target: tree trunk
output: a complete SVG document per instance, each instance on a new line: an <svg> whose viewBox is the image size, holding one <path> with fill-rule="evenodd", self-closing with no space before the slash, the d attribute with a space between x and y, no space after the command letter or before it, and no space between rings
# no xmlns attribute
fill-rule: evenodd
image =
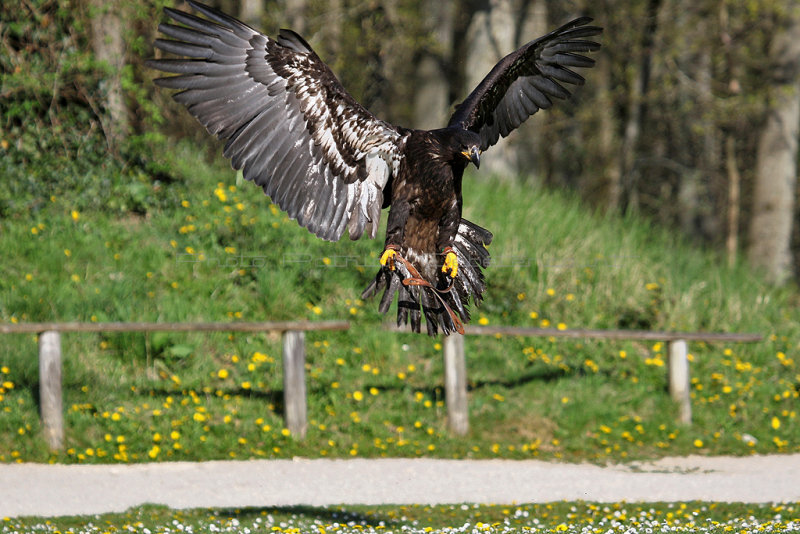
<svg viewBox="0 0 800 534"><path fill-rule="evenodd" d="M465 57L469 57L469 65L462 65L466 69L464 98L489 72L494 66L496 62L515 48L515 18L511 0L489 0L486 10L478 11L474 14L467 33L467 52ZM484 176L495 175L499 177L511 177L517 175L518 167L514 151L509 140L501 138L482 161L482 169Z"/></svg>
<svg viewBox="0 0 800 534"><path fill-rule="evenodd" d="M414 127L422 129L442 128L446 124L450 114L449 89L450 75L446 66L451 64L453 48L453 13L455 6L453 2L443 2L436 0L426 0L423 4L425 13L429 14L428 26L435 37L436 46L422 51L417 67L417 88L414 94Z"/></svg>
<svg viewBox="0 0 800 534"><path fill-rule="evenodd" d="M121 76L125 61L125 45L123 40L124 22L124 4L118 0L92 0L91 7L92 12L91 21L91 42L93 51L97 60L106 63L108 67L108 75L101 85L103 96L104 115L100 119L109 145L112 149L129 134L129 118L121 80Z"/></svg>
<svg viewBox="0 0 800 534"><path fill-rule="evenodd" d="M641 42L636 61L636 69L632 69L633 75L627 99L628 103L622 141L620 168L620 175L623 186L621 199L623 211L638 210L639 204L638 193L638 171L635 167L637 153L642 126L646 122L647 108L645 96L647 94L651 78L651 74L654 38L658 29L658 16L661 0L647 0L647 18L648 22L641 35Z"/></svg>
<svg viewBox="0 0 800 534"><path fill-rule="evenodd" d="M729 134L726 138L726 166L728 178L727 221L726 248L728 263L730 267L734 266L736 262L739 246L741 178L736 159L736 151L735 138Z"/></svg>
<svg viewBox="0 0 800 534"><path fill-rule="evenodd" d="M239 11L239 19L254 28L259 29L261 25L264 8L263 0L241 0Z"/></svg>
<svg viewBox="0 0 800 534"><path fill-rule="evenodd" d="M752 265L763 270L769 281L778 284L787 281L791 275L792 260L790 247L797 180L798 133L800 127L800 14L794 9L793 16L786 29L775 36L770 51L775 66L771 84L774 89L767 114L766 122L758 143L752 218L750 224L748 258Z"/></svg>
<svg viewBox="0 0 800 534"><path fill-rule="evenodd" d="M286 0L285 5L287 22L290 28L296 32L302 35L306 33L307 26L305 13L306 11L306 0ZM247 0L252 2L254 0Z"/></svg>
<svg viewBox="0 0 800 534"><path fill-rule="evenodd" d="M597 177L587 185L590 192L590 197L595 204L603 207L610 212L617 212L621 202L622 190L620 167L616 162L620 144L617 123L614 113L612 93L613 89L612 83L611 66L609 61L600 61L597 65L597 74L595 82L598 105L595 107L597 130L597 143L589 143L589 150L594 151L593 168L597 168Z"/></svg>

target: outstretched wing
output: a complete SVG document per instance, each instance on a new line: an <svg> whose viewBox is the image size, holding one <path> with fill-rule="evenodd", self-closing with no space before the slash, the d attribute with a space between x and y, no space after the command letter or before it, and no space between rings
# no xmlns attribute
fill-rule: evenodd
<svg viewBox="0 0 800 534"><path fill-rule="evenodd" d="M224 155L230 159L234 168L243 170L244 177L258 184L289 216L321 238L337 241L348 229L350 239L357 239L366 231L371 238L376 235L383 198L382 191L398 168L404 137L398 129L376 118L349 95L330 70L298 34L282 29L277 41L214 9L190 0L189 5L207 19L165 7L165 13L180 25L161 24L158 29L172 40L157 39L154 46L182 58L150 60L147 65L159 70L179 75L155 80L159 86L182 90L173 96L213 134L226 141Z"/></svg>
<svg viewBox="0 0 800 534"><path fill-rule="evenodd" d="M572 71L569 67L592 67L595 61L580 54L597 50L601 45L585 38L601 34L602 28L587 25L593 19L585 17L574 20L540 38L530 42L501 60L462 103L458 105L449 122L449 126L456 126L480 133L483 150L496 143L499 137L507 135L540 109L551 108L553 98L565 99L571 95L560 83L579 85L584 84L584 78Z"/></svg>

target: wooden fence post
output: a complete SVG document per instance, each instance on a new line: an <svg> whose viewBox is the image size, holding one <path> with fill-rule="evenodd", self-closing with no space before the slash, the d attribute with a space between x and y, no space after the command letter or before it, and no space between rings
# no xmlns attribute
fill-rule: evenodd
<svg viewBox="0 0 800 534"><path fill-rule="evenodd" d="M44 436L51 450L56 451L63 449L64 439L64 426L63 415L61 346L60 333L56 331L46 331L39 334L39 369L40 377L39 386L41 415L43 426Z"/></svg>
<svg viewBox="0 0 800 534"><path fill-rule="evenodd" d="M688 358L688 349L686 340L674 340L668 343L668 350L669 354L668 363L669 367L668 376L669 391L671 396L679 405L679 419L681 423L687 424L691 424L692 418L692 413L690 395L690 374Z"/></svg>
<svg viewBox="0 0 800 534"><path fill-rule="evenodd" d="M444 363L445 396L448 418L448 424L450 431L457 435L467 435L469 428L467 390L467 377L464 346L464 335L452 334L445 337L443 351Z"/></svg>
<svg viewBox="0 0 800 534"><path fill-rule="evenodd" d="M283 363L284 385L284 411L287 428L296 439L304 439L307 427L307 408L305 374L305 356L304 331L286 331L283 335Z"/></svg>

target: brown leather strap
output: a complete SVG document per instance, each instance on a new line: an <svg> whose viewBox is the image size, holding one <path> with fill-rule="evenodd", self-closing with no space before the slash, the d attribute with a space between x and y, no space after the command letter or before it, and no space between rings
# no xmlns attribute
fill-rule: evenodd
<svg viewBox="0 0 800 534"><path fill-rule="evenodd" d="M395 261L399 260L406 268L410 274L410 278L402 280L403 285L410 286L419 286L430 289L435 297L438 299L448 313L454 325L455 329L458 333L463 335L465 332L463 324L457 315L448 304L442 295L451 291L455 282L455 278L445 290L438 289L422 277L416 268L398 252L395 256Z"/></svg>

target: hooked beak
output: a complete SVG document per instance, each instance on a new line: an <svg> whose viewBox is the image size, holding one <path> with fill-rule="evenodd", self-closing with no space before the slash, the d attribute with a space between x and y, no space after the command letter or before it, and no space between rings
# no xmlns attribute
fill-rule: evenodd
<svg viewBox="0 0 800 534"><path fill-rule="evenodd" d="M474 164L477 169L480 165L480 151L478 147L473 147L468 151L461 152L463 156L467 159Z"/></svg>

